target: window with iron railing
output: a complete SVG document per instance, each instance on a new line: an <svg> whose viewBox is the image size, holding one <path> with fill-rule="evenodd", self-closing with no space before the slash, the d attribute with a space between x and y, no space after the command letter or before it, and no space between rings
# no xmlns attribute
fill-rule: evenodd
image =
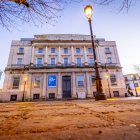
<svg viewBox="0 0 140 140"><path fill-rule="evenodd" d="M51 58L51 65L55 65L56 64L55 59L56 58Z"/></svg>

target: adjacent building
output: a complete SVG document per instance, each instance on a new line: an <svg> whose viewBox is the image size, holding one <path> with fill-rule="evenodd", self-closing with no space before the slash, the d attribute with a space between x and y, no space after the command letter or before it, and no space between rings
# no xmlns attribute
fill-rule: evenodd
<svg viewBox="0 0 140 140"><path fill-rule="evenodd" d="M5 72L5 79L3 88L3 92L0 96L2 100L16 100L21 101L24 95L25 100L34 100L41 99L39 100L71 98L75 99L80 98L93 98L96 93L95 76L94 63L93 52L90 35L61 34L48 34L46 35L35 35L33 39L28 38L24 38L18 41L12 41L9 57L8 63ZM116 45L115 41L106 41L102 38L98 38L94 37L96 48L97 59L98 59L100 75L102 79L103 91L108 97L119 97L124 96L126 92L126 88L122 72L122 68L120 63Z"/></svg>
<svg viewBox="0 0 140 140"><path fill-rule="evenodd" d="M137 74L126 74L128 75L124 75L126 87L128 92L127 91L128 95L129 96L139 96L140 94L140 76Z"/></svg>

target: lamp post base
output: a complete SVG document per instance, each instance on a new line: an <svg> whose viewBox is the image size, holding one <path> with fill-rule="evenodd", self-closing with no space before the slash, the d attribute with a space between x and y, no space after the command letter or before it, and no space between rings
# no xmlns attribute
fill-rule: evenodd
<svg viewBox="0 0 140 140"><path fill-rule="evenodd" d="M103 93L97 93L95 96L95 101L102 100L106 100L107 98L105 94Z"/></svg>

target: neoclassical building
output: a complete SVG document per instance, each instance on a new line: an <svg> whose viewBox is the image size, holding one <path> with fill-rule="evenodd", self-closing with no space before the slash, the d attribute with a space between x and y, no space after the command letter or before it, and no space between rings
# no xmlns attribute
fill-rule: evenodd
<svg viewBox="0 0 140 140"><path fill-rule="evenodd" d="M1 100L14 100L21 101L24 95L25 100L38 100L36 99L44 100L51 99L74 98L93 98L96 93L95 76L94 63L92 46L90 35L62 34L49 34L45 35L35 35L33 39L28 38L24 38L18 41L12 41L11 46L8 63L5 69L5 79L3 88L3 92L0 96ZM118 54L115 41L106 41L102 38L98 38L94 37L96 48L96 52L98 60L99 65L99 69L100 75L102 79L103 90L107 97L117 97L124 96L126 92L126 89Z"/></svg>

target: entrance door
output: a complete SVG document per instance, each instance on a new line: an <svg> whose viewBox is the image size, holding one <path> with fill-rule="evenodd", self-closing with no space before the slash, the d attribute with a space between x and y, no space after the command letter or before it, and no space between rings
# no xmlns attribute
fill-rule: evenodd
<svg viewBox="0 0 140 140"><path fill-rule="evenodd" d="M63 76L62 79L62 86L63 98L71 98L71 76Z"/></svg>

